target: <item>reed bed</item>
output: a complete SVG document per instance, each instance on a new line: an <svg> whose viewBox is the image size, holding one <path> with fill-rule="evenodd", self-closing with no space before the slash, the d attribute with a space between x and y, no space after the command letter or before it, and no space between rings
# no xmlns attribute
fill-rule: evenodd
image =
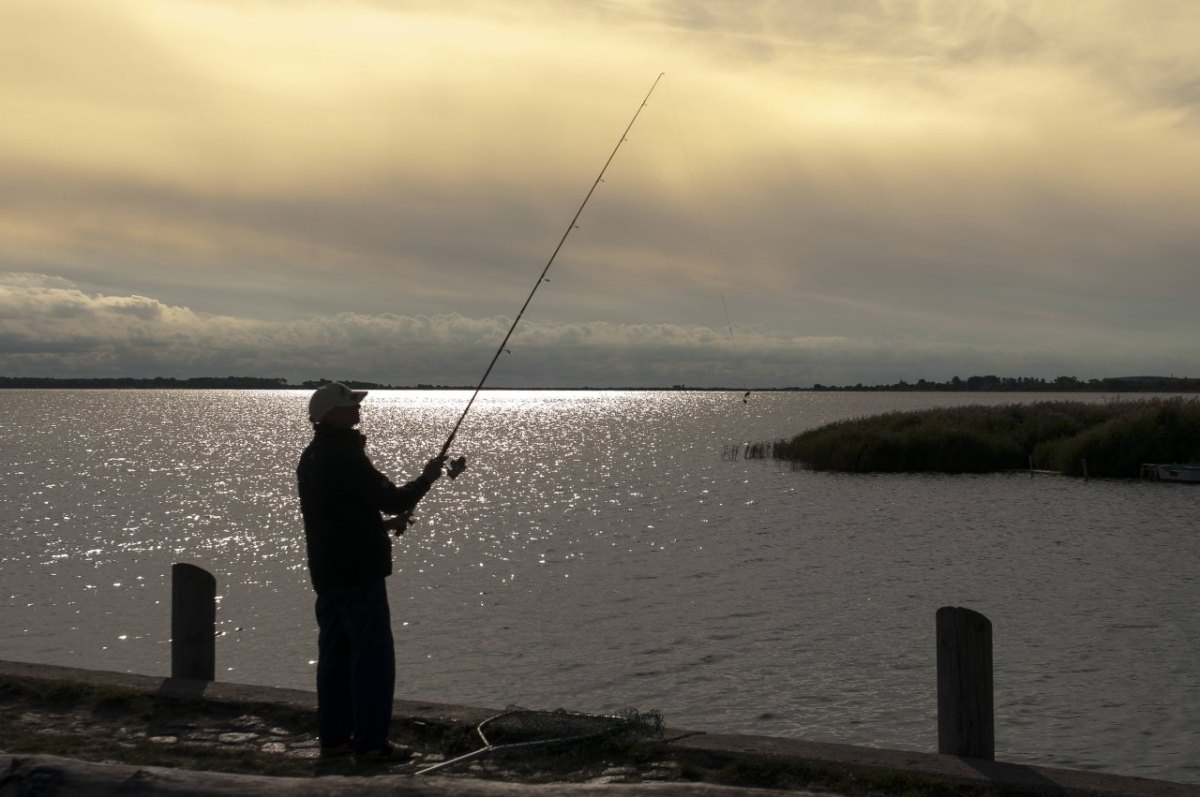
<svg viewBox="0 0 1200 797"><path fill-rule="evenodd" d="M1031 468L1097 477L1138 478L1143 463L1183 463L1200 461L1200 399L1164 398L1101 403L1058 401L992 406L975 405L891 413L829 424L772 444L773 458L801 464L812 469L852 472L918 472L977 473Z"/></svg>
<svg viewBox="0 0 1200 797"><path fill-rule="evenodd" d="M728 444L723 448L722 459L734 461L741 459L766 459L771 457L774 443L768 442L749 442Z"/></svg>

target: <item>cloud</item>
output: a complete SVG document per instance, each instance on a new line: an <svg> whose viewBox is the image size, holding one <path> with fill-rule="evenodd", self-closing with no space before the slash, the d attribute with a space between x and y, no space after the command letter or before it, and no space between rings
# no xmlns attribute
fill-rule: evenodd
<svg viewBox="0 0 1200 797"><path fill-rule="evenodd" d="M242 375L286 378L294 382L323 377L361 379L402 385L433 384L470 386L476 384L512 321L501 317L370 315L348 313L286 321L267 321L202 313L145 297L89 294L61 278L28 273L0 275L0 375L58 376L209 376ZM1002 371L1005 375L1115 375L1134 362L1153 368L1165 363L1127 347L1102 358L1054 347L1030 346L1018 352L993 343L964 343L933 336L896 338L800 336L762 326L734 326L731 330L698 325L591 322L559 323L523 322L500 359L489 387L672 386L776 387L888 382Z"/></svg>
<svg viewBox="0 0 1200 797"><path fill-rule="evenodd" d="M1081 12L1069 5L938 0L816 0L804 3L726 2L328 3L115 0L102 8L72 0L12 0L0 6L0 27L12 33L0 57L0 270L64 277L86 300L56 303L57 314L92 312L135 355L139 335L175 334L194 341L187 367L254 352L225 339L207 339L202 318L249 336L299 335L300 320L374 319L359 335L390 318L460 319L502 319L519 305L655 74L668 73L599 186L522 328L604 337L604 323L658 339L656 330L741 328L773 358L778 344L748 331L757 323L816 363L803 341L921 341L944 341L1008 363L1043 356L1102 367L1127 346L1183 372L1197 361L1179 342L1197 333L1190 289L1200 248L1192 211L1200 204L1198 102L1200 6L1186 2L1097 0ZM933 343L912 348L908 376L949 361ZM904 377L880 354L878 378ZM635 373L648 380L672 365L665 362ZM101 312L96 297L122 301Z"/></svg>

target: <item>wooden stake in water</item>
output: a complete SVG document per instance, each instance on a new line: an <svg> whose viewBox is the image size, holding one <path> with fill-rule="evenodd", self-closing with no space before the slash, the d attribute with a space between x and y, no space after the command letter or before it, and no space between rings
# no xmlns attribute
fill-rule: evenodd
<svg viewBox="0 0 1200 797"><path fill-rule="evenodd" d="M937 638L938 750L942 754L994 760L994 707L991 621L981 614L961 607L942 607L936 614Z"/></svg>
<svg viewBox="0 0 1200 797"><path fill-rule="evenodd" d="M215 605L216 583L215 577L202 568L187 563L177 563L172 566L171 663L171 677L212 681L215 677Z"/></svg>

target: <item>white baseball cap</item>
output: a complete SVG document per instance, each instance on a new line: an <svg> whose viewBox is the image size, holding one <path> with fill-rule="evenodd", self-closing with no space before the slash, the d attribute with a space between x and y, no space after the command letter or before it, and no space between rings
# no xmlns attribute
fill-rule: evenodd
<svg viewBox="0 0 1200 797"><path fill-rule="evenodd" d="M308 408L310 420L315 423L321 421L328 412L339 407L358 405L367 396L367 391L354 391L342 383L332 382L322 386L315 391L310 398Z"/></svg>

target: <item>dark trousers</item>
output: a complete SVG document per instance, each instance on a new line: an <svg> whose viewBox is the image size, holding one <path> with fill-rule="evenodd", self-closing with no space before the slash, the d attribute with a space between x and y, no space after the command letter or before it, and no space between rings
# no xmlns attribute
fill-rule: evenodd
<svg viewBox="0 0 1200 797"><path fill-rule="evenodd" d="M361 753L382 747L387 740L392 714L395 678L395 654L385 582L381 579L369 584L326 591L317 595L316 614L319 627L319 654L317 667L318 731L322 746L334 746L353 741L354 750Z"/></svg>

